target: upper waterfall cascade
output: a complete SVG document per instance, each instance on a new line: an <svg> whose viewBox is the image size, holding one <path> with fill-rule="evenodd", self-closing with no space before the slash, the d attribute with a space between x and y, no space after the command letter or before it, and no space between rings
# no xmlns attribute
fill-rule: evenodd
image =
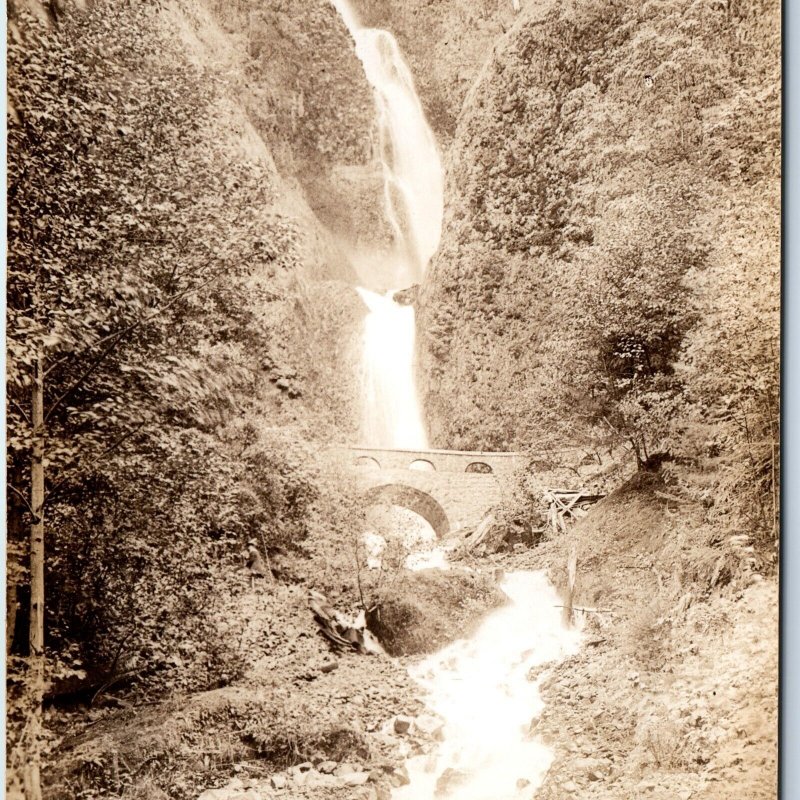
<svg viewBox="0 0 800 800"><path fill-rule="evenodd" d="M386 263L374 265L376 270L391 273L391 281L400 289L421 281L429 262L439 245L443 213L443 172L436 140L427 122L409 69L392 34L384 30L363 27L347 0L331 0L349 30L367 79L373 88L383 176L385 213L394 233L393 253ZM427 434L415 382L415 327L413 306L401 306L392 300L392 291L383 296L359 288L368 309L363 338L362 377L363 381L361 438L363 444L381 447L427 448Z"/></svg>
<svg viewBox="0 0 800 800"><path fill-rule="evenodd" d="M332 0L354 40L356 53L362 64L366 77L374 92L380 149L379 156L383 167L385 210L394 231L397 254L406 267L406 274L398 276L398 288L420 281L430 259L438 247L441 235L443 208L443 170L435 137L427 121L410 71L392 34L385 30L362 27L346 0Z"/></svg>

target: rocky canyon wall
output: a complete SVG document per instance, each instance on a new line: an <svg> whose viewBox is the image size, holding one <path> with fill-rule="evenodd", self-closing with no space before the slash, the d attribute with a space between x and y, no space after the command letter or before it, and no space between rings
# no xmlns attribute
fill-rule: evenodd
<svg viewBox="0 0 800 800"><path fill-rule="evenodd" d="M434 444L462 448L515 448L542 441L543 426L557 436L576 434L542 418L553 376L581 373L592 354L566 340L569 327L575 342L591 327L587 308L609 282L598 277L621 247L630 266L629 306L637 304L635 277L673 270L691 297L678 305L699 311L702 321L687 334L675 362L721 370L713 326L738 324L750 332L767 330L774 345L777 333L779 158L779 13L776 4L653 2L635 6L605 1L579 4L526 3L508 30L496 37L487 60L457 110L454 137L448 150L445 233L420 298L421 358ZM648 244L668 231L675 241L662 247ZM720 320L722 308L731 308L730 319ZM651 323L665 313L654 308ZM454 109L461 91L452 94Z"/></svg>

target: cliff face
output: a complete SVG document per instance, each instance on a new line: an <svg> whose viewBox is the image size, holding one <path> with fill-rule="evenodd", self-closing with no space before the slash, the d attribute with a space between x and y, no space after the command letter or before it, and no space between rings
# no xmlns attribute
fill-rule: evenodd
<svg viewBox="0 0 800 800"><path fill-rule="evenodd" d="M181 3L176 10L176 24L198 63L219 70L229 85L229 92L256 138L262 141L283 183L282 208L298 219L305 239L313 245L309 276L354 279L347 253L369 231L379 242L389 234L382 210L382 185L379 165L373 156L373 100L345 26L328 0L307 0L301 4L276 0L264 3L249 0L235 4L212 1Z"/></svg>
<svg viewBox="0 0 800 800"><path fill-rule="evenodd" d="M351 286L356 280L350 253L359 244L365 230L386 236L380 172L372 151L374 109L371 92L345 26L328 0L223 3L218 0L187 0L169 5L162 19L178 33L176 46L204 73L223 86L217 122L220 138L238 149L241 157L267 167L273 186L271 206L263 211L292 229L286 260L292 266L283 274L282 301L277 308L277 326L267 369L276 388L274 419L309 427L325 438L346 438L357 424L357 335L364 308Z"/></svg>
<svg viewBox="0 0 800 800"><path fill-rule="evenodd" d="M590 324L584 313L598 289L597 277L617 245L640 251L660 231L678 231L682 256L651 254L642 258L681 263L675 279L688 286L701 318L727 306L738 308L752 329L768 330L773 342L777 335L779 148L779 12L774 2L755 10L734 2L701 4L674 0L636 5L600 2L567 7L556 3L527 4L497 46L465 98L448 155L445 234L421 295L422 362L435 444L456 447L518 447L535 441L540 432L520 423L520 415L542 406L541 387L557 364L543 362L546 350L561 347L561 365L582 355L558 337L571 324L577 339ZM715 333L701 323L688 337L693 347L709 344ZM742 287L762 285L758 298Z"/></svg>

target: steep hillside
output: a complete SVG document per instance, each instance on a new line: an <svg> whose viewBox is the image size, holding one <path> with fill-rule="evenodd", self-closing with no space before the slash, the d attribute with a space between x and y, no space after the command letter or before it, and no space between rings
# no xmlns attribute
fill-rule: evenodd
<svg viewBox="0 0 800 800"><path fill-rule="evenodd" d="M779 148L779 15L774 3L758 10L739 3L702 3L668 0L635 6L612 3L526 5L465 100L449 155L445 236L421 296L422 369L435 442L452 447L516 447L598 435L599 428L626 426L591 399L618 392L611 404L619 410L619 381L631 378L603 357L627 361L633 372L647 378L647 392L659 376L670 374L670 391L692 403L699 392L697 381L734 372L761 373L776 394L774 359L763 361L758 353L777 347ZM737 330L753 343L745 353L740 344L723 355L715 339L724 309L735 310ZM657 450L669 436L660 429L646 445ZM661 361L638 364L643 348ZM634 317L629 309L650 303L653 308ZM675 369L681 370L680 388L672 378Z"/></svg>
<svg viewBox="0 0 800 800"><path fill-rule="evenodd" d="M15 788L28 743L26 667L30 577L35 565L27 556L36 445L44 451L47 679L55 696L78 694L112 674L136 675L137 691L199 690L237 678L235 633L220 631L208 598L216 596L240 564L243 542L256 535L264 549L287 548L295 558L335 565L323 542L353 514L348 491L315 467L321 445L353 437L357 419L356 373L358 329L365 310L351 284L354 272L336 241L355 237L356 219L335 220L308 199L336 192L336 169L366 157L371 125L369 93L338 18L324 2L315 5L318 27L305 30L298 15L268 28L284 45L284 77L300 50L315 67L305 80L274 90L272 117L253 100L248 70L256 69L238 34L221 29L214 7L190 0L164 4L12 5L9 11L9 142L8 361L9 504L10 788ZM328 105L310 119L285 113L302 89ZM32 426L31 385L39 380L46 426ZM336 42L325 51L332 64L312 58L310 35Z"/></svg>
<svg viewBox="0 0 800 800"><path fill-rule="evenodd" d="M765 563L740 542L727 541L705 522L702 505L675 499L657 475L640 474L603 500L567 534L526 553L502 557L498 562L508 569L545 569L564 594L564 603L590 612L573 612L581 619L586 639L582 652L531 677L540 680L547 709L531 728L556 750L556 759L536 797L540 800L561 800L572 797L628 800L641 795L658 800L709 800L722 797L772 798L776 796L778 640L776 580L765 576Z"/></svg>

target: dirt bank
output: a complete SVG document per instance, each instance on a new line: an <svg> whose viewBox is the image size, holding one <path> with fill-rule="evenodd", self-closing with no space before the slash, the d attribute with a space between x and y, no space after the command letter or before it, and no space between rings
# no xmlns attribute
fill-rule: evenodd
<svg viewBox="0 0 800 800"><path fill-rule="evenodd" d="M577 564L573 604L599 611L579 614L587 636L581 653L539 674L545 711L533 730L555 749L555 762L535 798L553 800L571 797L630 800L635 797L660 799L771 798L776 797L778 637L778 586L776 572L746 544L703 523L701 510L669 499L657 476L640 476L600 503L564 537L521 554L493 557L491 561L508 569L546 569L567 597L567 562L574 552Z"/></svg>
<svg viewBox="0 0 800 800"><path fill-rule="evenodd" d="M220 598L220 625L235 628L240 674L223 676L220 687L212 691L144 697L136 688L100 697L92 709L80 708L52 720L58 734L46 774L47 797L53 799L108 797L191 800L203 794L204 800L279 797L380 798L406 780L403 765L406 756L434 749L437 721L424 713L418 690L407 674L409 659L377 654L336 653L321 635L308 605L307 585L261 582L250 588L245 574L232 574L225 598ZM429 652L458 637L502 598L493 580L478 576L429 572L401 576L379 593L387 616L383 624L388 636L392 625L408 623L409 631L396 631L389 637L394 644L413 642L415 652ZM352 611L340 600L337 611ZM409 611L412 617L400 619L397 613ZM420 609L428 615L423 621L416 618ZM416 585L413 602L408 593Z"/></svg>

